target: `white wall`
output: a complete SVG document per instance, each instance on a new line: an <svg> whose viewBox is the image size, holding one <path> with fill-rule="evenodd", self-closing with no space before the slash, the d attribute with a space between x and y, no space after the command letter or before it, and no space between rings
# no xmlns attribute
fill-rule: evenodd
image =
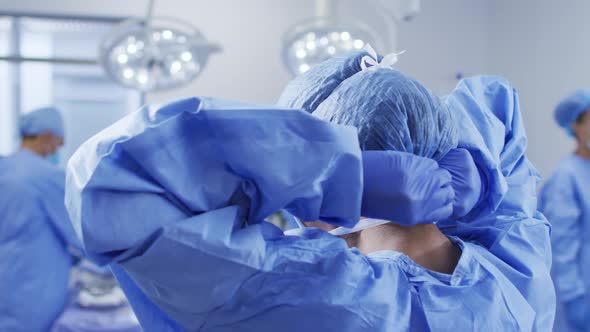
<svg viewBox="0 0 590 332"><path fill-rule="evenodd" d="M282 62L280 55L282 34L292 23L312 15L314 2L310 0L291 0L287 1L265 0L240 1L234 0L218 0L214 1L194 0L161 0L156 2L153 15L175 17L190 22L201 30L209 40L219 43L223 46L223 53L212 56L202 75L189 86L169 92L151 94L147 100L157 102L182 96L205 95L265 103L273 103L290 77ZM20 1L0 0L0 10L6 10L93 15L130 16L144 16L148 0L128 0L124 1L110 0L92 0L86 1L64 0L57 1L25 0Z"/></svg>
<svg viewBox="0 0 590 332"><path fill-rule="evenodd" d="M47 88L52 86L52 69L50 65L46 63L36 63L30 62L21 66L21 85L27 87L26 89L21 89L22 97L21 107L23 111L27 112L37 108L54 104L53 96L53 92ZM41 33L28 32L22 37L28 41L22 44L21 47L23 54L33 54L40 57L50 57L53 53L53 43L49 35Z"/></svg>
<svg viewBox="0 0 590 332"><path fill-rule="evenodd" d="M295 0L285 1L267 0L245 1L226 0L206 1L167 0L159 2L155 10L159 15L174 16L191 22L202 30L208 39L222 44L223 53L213 56L203 73L193 84L176 91L152 94L150 100L159 100L176 97L180 95L204 95L264 103L274 103L290 76L282 62L281 53L281 39L284 32L294 22L305 18L313 13L313 0Z"/></svg>
<svg viewBox="0 0 590 332"><path fill-rule="evenodd" d="M170 92L149 95L149 101L160 101L180 96L197 95L208 95L264 103L273 103L291 77L281 61L281 36L295 22L313 16L314 0L251 0L247 1L229 0L206 1L202 0L161 0L156 2L154 11L156 15L177 17L190 22L202 30L208 39L223 44L223 54L214 55L202 75L192 84L184 88ZM379 52L407 49L399 63L401 69L421 80L435 91L446 92L455 84L455 72L476 73L486 70L485 40L477 36L485 35L486 0L422 0L422 11L415 20L400 26L397 41L391 25L383 22L384 18L372 5L374 1L339 0L340 14L346 17L369 21L374 29L379 31L388 42L388 49ZM93 15L139 16L144 14L147 0L89 0L85 1L67 0L52 1L34 0L0 0L0 10L6 10Z"/></svg>
<svg viewBox="0 0 590 332"><path fill-rule="evenodd" d="M504 75L513 82L520 94L525 123L529 137L529 157L545 177L550 175L559 160L572 151L574 144L553 121L553 109L562 97L581 87L590 88L590 63L588 59L590 52L590 21L587 16L590 11L590 2L586 0L553 1L549 0L495 0L491 15L489 52L490 59L490 71Z"/></svg>
<svg viewBox="0 0 590 332"><path fill-rule="evenodd" d="M373 1L339 0L342 14L347 17L369 18L373 15L372 25L389 40L388 49L380 51L407 50L400 58L398 67L438 93L447 93L456 83L456 74L494 73L503 75L512 81L520 93L526 125L530 139L529 156L546 177L560 158L571 150L572 142L553 124L552 111L554 106L561 97L578 87L588 85L589 64L586 58L590 51L590 44L587 33L590 23L585 16L590 10L590 2L583 0L568 0L566 7L559 2L547 0L422 0L422 11L413 21L401 24L394 32L370 6ZM168 99L192 95L207 95L263 103L273 103L291 77L283 65L280 53L282 34L295 22L313 15L314 0L218 0L214 1L194 0L158 0L154 11L157 15L174 16L188 21L200 28L209 39L223 45L224 53L213 56L201 77L187 87L178 90L148 95L148 101L160 102ZM31 0L0 0L0 10L9 10L93 15L140 16L144 14L147 0L61 0L57 1Z"/></svg>
<svg viewBox="0 0 590 332"><path fill-rule="evenodd" d="M156 100L181 94L204 94L272 104L291 78L282 62L281 55L281 37L288 27L300 20L313 16L313 0L291 0L287 1L267 0L245 1L219 0L206 2L193 1L196 8L206 8L207 13L191 15L198 18L192 21L204 30L208 37L224 45L224 53L215 57L200 78L190 86L175 92L151 96ZM486 0L444 0L423 0L423 11L414 21L402 24L395 40L396 33L385 30L394 27L383 23L383 16L379 16L370 5L373 1L340 0L340 15L350 18L368 19L373 27L387 40L387 50L377 50L381 52L406 49L407 53L400 57L399 68L414 76L436 91L447 92L456 84L455 72L479 73L486 70L486 41L479 36L486 34ZM186 14L180 13L174 3L182 3L186 0L167 1L166 8L157 8L162 13L189 19ZM214 12L215 18L210 18Z"/></svg>
<svg viewBox="0 0 590 332"><path fill-rule="evenodd" d="M436 93L446 94L457 84L456 73L462 73L468 75L487 71L487 42L486 38L488 25L486 18L488 14L489 1L483 0L422 0L421 5L422 11L410 22L403 22L397 26L397 39L393 43L393 49L384 50L380 53L395 51L407 50L400 58L397 67L401 70L419 80ZM353 3L347 3L348 11L361 11L364 6L372 1L357 1ZM391 28L381 24L377 27ZM385 30L382 35L387 36Z"/></svg>

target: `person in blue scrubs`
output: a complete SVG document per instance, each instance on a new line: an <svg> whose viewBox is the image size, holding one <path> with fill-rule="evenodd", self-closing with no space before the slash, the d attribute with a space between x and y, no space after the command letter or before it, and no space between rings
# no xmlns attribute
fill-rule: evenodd
<svg viewBox="0 0 590 332"><path fill-rule="evenodd" d="M64 133L60 113L54 108L48 107L35 110L23 116L20 120L20 131L22 139L20 150L12 155L0 159L0 331L49 331L51 325L61 312L68 298L68 286L69 270L73 263L72 249L79 250L80 246L72 227L63 202L64 194L65 173L47 159L55 154L63 142Z"/></svg>
<svg viewBox="0 0 590 332"><path fill-rule="evenodd" d="M559 163L558 167L543 188L540 197L540 208L552 225L553 261L553 274L559 302L555 331L590 331L590 185L590 116L590 90L579 90L560 102L555 111L556 122L572 137L576 140L576 150Z"/></svg>
<svg viewBox="0 0 590 332"><path fill-rule="evenodd" d="M515 90L502 78L483 76L463 80L452 94L439 100L419 83L391 68L363 69L361 63L364 51L326 61L291 82L279 103L287 109L207 98L188 98L155 110L144 107L87 141L68 162L66 204L75 228L91 260L111 266L145 331L546 331L553 323L555 297L549 273L551 259L548 222L536 209L536 171L525 157L526 139ZM315 227L303 227L284 232L263 219L282 208L303 221L316 221L336 227L329 232ZM366 122L346 123L346 119L358 119L351 111L364 113ZM431 205L428 196L438 202L437 193L443 193L441 203ZM401 226L414 228L414 234L405 234ZM386 148L367 145L380 141ZM365 238L377 239L371 247Z"/></svg>

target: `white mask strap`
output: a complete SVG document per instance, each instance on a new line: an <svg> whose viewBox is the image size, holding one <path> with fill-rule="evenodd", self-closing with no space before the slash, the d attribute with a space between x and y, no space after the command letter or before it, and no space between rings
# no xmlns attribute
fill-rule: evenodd
<svg viewBox="0 0 590 332"><path fill-rule="evenodd" d="M370 55L366 55L361 58L361 67L363 71L374 70L378 68L384 68L393 69L394 64L398 62L398 56L406 52L405 50L398 53L392 53L387 55L382 58L381 62L378 61L378 56L375 50L368 44L363 49Z"/></svg>
<svg viewBox="0 0 590 332"><path fill-rule="evenodd" d="M330 231L329 233L335 236L340 236L361 231L370 228L384 224L389 223L391 221L376 219L371 219L363 219L358 222L353 228L339 227Z"/></svg>

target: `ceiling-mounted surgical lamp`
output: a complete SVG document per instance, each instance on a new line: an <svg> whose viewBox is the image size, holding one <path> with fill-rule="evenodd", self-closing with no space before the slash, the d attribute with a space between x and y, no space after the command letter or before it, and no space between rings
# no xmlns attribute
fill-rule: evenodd
<svg viewBox="0 0 590 332"><path fill-rule="evenodd" d="M359 22L343 22L338 19L336 13L336 0L316 0L316 18L306 20L296 24L286 32L283 41L283 59L287 67L292 74L297 75L305 72L315 65L335 56L362 49L367 43L379 48L382 42L370 28Z"/></svg>
<svg viewBox="0 0 590 332"><path fill-rule="evenodd" d="M380 34L374 33L372 29L361 22L339 19L337 12L337 0L316 0L316 18L310 19L297 23L287 31L283 39L283 59L287 67L292 74L297 75L305 72L313 66L326 60L331 57L362 49L366 44L370 44L376 49L380 50L389 45L385 45L385 40L394 40L395 26L384 28ZM374 0L372 5L376 7L377 13L385 19L386 24L398 24L410 20L420 12L420 0Z"/></svg>
<svg viewBox="0 0 590 332"><path fill-rule="evenodd" d="M134 19L126 21L113 30L102 42L100 48L100 61L108 76L122 85L143 91L152 91L176 88L187 84L198 76L202 71L210 55L221 50L220 46L208 42L198 29L187 23L177 19L152 17L152 11L155 0L149 0L148 12L145 19Z"/></svg>
<svg viewBox="0 0 590 332"><path fill-rule="evenodd" d="M342 24L334 20L318 18L306 22L302 22L292 28L286 36L284 41L283 56L285 62L290 71L295 75L306 72L313 66L326 60L331 57L362 49L365 45L369 43L373 45L377 44L376 39L369 29L359 24Z"/></svg>

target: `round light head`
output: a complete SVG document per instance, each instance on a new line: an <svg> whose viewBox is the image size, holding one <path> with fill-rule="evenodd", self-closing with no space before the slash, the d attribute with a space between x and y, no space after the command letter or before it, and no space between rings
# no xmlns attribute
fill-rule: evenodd
<svg viewBox="0 0 590 332"><path fill-rule="evenodd" d="M379 48L379 42L370 30L359 23L347 23L345 24L334 21L323 19L315 19L297 24L286 33L283 46L283 59L290 72L297 75L305 72L315 65L335 56L355 51L361 50L367 43Z"/></svg>
<svg viewBox="0 0 590 332"><path fill-rule="evenodd" d="M145 91L165 90L180 87L195 79L201 72L211 53L220 51L220 47L206 41L200 31L188 24L180 21L162 18L152 18L147 25L144 20L133 20L123 23L110 34L101 44L100 55L101 62L108 75L117 82L127 87Z"/></svg>

